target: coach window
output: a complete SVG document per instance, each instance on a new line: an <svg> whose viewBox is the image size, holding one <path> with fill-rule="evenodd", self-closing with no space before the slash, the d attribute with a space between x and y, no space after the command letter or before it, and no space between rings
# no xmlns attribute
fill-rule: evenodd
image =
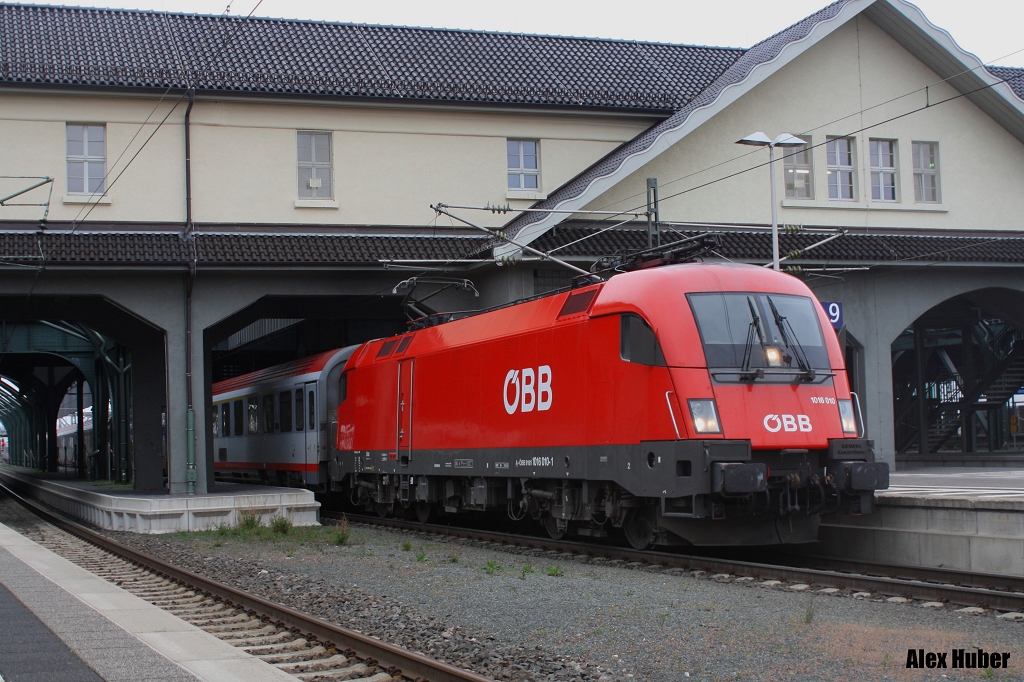
<svg viewBox="0 0 1024 682"><path fill-rule="evenodd" d="M315 402L315 392L311 390L308 393L308 426L309 430L315 430L316 423Z"/></svg>
<svg viewBox="0 0 1024 682"><path fill-rule="evenodd" d="M243 435L244 431L244 409L242 400L236 400L233 404L234 435L239 436Z"/></svg>
<svg viewBox="0 0 1024 682"><path fill-rule="evenodd" d="M295 427L296 431L302 431L303 429L304 414L303 403L303 391L301 388L295 390Z"/></svg>
<svg viewBox="0 0 1024 682"><path fill-rule="evenodd" d="M211 422L213 437L216 438L220 436L220 406L215 403L212 407L212 417Z"/></svg>
<svg viewBox="0 0 1024 682"><path fill-rule="evenodd" d="M265 394L263 397L263 407L264 429L265 433L274 433L274 394Z"/></svg>
<svg viewBox="0 0 1024 682"><path fill-rule="evenodd" d="M280 432L292 432L292 392L289 390L280 392L279 397L279 407L280 411L279 416Z"/></svg>
<svg viewBox="0 0 1024 682"><path fill-rule="evenodd" d="M339 382L339 404L344 403L347 397L348 372L344 372L341 376Z"/></svg>
<svg viewBox="0 0 1024 682"><path fill-rule="evenodd" d="M248 416L248 434L257 434L259 431L258 406L258 398L254 397L250 397L247 402Z"/></svg>
<svg viewBox="0 0 1024 682"><path fill-rule="evenodd" d="M666 366L665 360L654 332L642 317L634 314L622 314L620 325L620 354L622 359L632 363L656 366Z"/></svg>
<svg viewBox="0 0 1024 682"><path fill-rule="evenodd" d="M223 403L221 406L221 427L220 432L223 437L230 436L230 403Z"/></svg>

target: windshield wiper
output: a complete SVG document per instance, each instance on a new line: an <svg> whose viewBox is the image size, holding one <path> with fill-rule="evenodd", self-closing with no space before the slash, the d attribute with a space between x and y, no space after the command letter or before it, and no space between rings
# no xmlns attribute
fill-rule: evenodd
<svg viewBox="0 0 1024 682"><path fill-rule="evenodd" d="M748 327L748 331L744 353L742 367L741 380L752 380L765 377L763 369L759 369L754 372L750 372L750 366L751 354L755 333L763 350L764 342L764 338L761 330L760 321L753 303L748 295L747 300L749 309L751 316L751 321Z"/></svg>
<svg viewBox="0 0 1024 682"><path fill-rule="evenodd" d="M786 318L780 314L770 296L765 296L768 302L785 345L789 348L793 350L801 370L803 370L808 381L815 379L815 370L811 367L805 351L795 332Z"/></svg>

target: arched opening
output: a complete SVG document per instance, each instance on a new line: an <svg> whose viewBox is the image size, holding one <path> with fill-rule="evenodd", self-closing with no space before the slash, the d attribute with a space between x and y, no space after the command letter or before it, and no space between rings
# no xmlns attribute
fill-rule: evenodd
<svg viewBox="0 0 1024 682"><path fill-rule="evenodd" d="M8 458L10 463L80 478L108 480L146 490L166 489L166 442L164 432L167 398L165 332L102 296L37 296L0 296L0 417L8 436Z"/></svg>
<svg viewBox="0 0 1024 682"><path fill-rule="evenodd" d="M928 310L898 336L891 346L895 447L898 454L955 452L966 453L1012 449L1016 446L1016 397L1024 386L1024 293L1002 288L987 288L966 293L946 300Z"/></svg>

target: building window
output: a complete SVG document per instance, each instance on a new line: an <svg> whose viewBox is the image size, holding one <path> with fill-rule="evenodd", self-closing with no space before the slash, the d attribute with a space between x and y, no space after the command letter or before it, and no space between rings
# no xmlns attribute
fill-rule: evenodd
<svg viewBox="0 0 1024 682"><path fill-rule="evenodd" d="M829 199L854 200L854 165L853 138L833 138L826 141L827 170Z"/></svg>
<svg viewBox="0 0 1024 682"><path fill-rule="evenodd" d="M101 125L89 125L67 124L66 132L67 194L103 194L105 190L105 127Z"/></svg>
<svg viewBox="0 0 1024 682"><path fill-rule="evenodd" d="M515 190L539 190L539 170L538 157L539 145L538 141L518 140L507 140L508 189Z"/></svg>
<svg viewBox="0 0 1024 682"><path fill-rule="evenodd" d="M297 135L298 175L298 199L333 199L331 133L299 131Z"/></svg>
<svg viewBox="0 0 1024 682"><path fill-rule="evenodd" d="M915 201L921 203L939 203L939 195L938 143L930 142L912 142L915 196Z"/></svg>
<svg viewBox="0 0 1024 682"><path fill-rule="evenodd" d="M870 139L869 143L871 168L872 200L877 201L884 201L893 202L897 201L896 180L896 142L892 140L882 140Z"/></svg>
<svg viewBox="0 0 1024 682"><path fill-rule="evenodd" d="M790 148L783 148L784 154L784 170L786 193L786 198L807 199L813 199L813 179L811 153L812 144L807 137L808 144Z"/></svg>

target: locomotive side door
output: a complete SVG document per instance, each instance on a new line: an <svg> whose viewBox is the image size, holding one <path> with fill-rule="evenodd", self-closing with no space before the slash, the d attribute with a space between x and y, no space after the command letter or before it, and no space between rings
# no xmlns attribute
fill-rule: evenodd
<svg viewBox="0 0 1024 682"><path fill-rule="evenodd" d="M396 414L397 431L396 436L396 454L401 466L408 466L411 456L413 429L412 430L414 365L414 359L399 360L398 367L398 384Z"/></svg>

